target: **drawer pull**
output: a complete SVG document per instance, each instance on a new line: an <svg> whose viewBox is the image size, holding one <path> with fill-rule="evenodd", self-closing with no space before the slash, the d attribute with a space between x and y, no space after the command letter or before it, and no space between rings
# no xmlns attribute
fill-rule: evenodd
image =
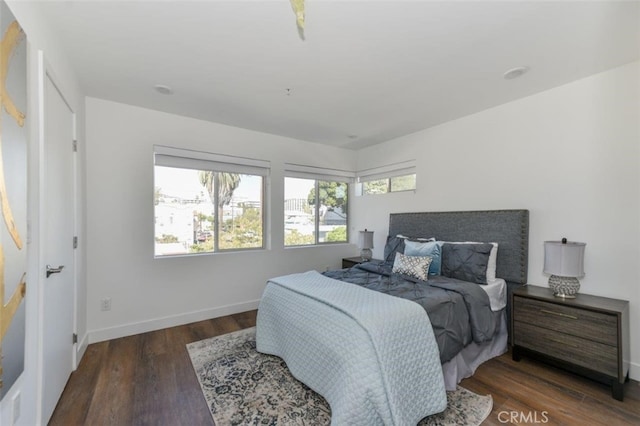
<svg viewBox="0 0 640 426"><path fill-rule="evenodd" d="M547 338L547 340L557 343L567 346L570 346L574 348L579 348L579 345L575 344L569 343L565 341L558 340L550 338Z"/></svg>
<svg viewBox="0 0 640 426"><path fill-rule="evenodd" d="M565 314L563 313L551 311L544 309L539 310L544 313L550 314L566 318L577 320L578 318L577 316Z"/></svg>

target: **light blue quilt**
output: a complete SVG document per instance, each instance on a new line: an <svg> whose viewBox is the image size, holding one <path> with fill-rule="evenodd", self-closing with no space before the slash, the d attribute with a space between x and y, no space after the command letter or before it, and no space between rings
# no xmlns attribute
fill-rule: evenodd
<svg viewBox="0 0 640 426"><path fill-rule="evenodd" d="M429 319L423 308L416 303L334 280L314 271L270 279L267 285L258 309L256 337L257 351L282 357L293 375L327 400L332 410L332 425L415 425L424 417L445 410L447 402L438 349Z"/></svg>

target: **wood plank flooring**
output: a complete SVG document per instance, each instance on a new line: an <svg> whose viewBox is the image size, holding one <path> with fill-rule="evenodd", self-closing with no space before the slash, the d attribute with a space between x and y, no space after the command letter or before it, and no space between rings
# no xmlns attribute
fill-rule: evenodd
<svg viewBox="0 0 640 426"><path fill-rule="evenodd" d="M256 325L256 311L247 312L90 345L77 370L72 374L49 424L66 426L83 425L178 425L193 426L214 424L194 373L185 344ZM512 361L509 353L481 365L473 377L463 381L461 385L479 394L492 394L494 401L493 411L484 425L525 424L569 425L640 425L640 384L633 380L625 385L625 401L620 403L611 397L610 389L603 385L526 358L519 362Z"/></svg>

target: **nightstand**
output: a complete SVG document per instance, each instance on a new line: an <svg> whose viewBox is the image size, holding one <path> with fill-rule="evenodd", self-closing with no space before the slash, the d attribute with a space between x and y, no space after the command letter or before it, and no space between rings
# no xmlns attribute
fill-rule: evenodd
<svg viewBox="0 0 640 426"><path fill-rule="evenodd" d="M579 293L574 300L555 297L549 288L528 285L513 291L511 298L512 313L511 328L513 346L512 351L513 360L519 361L522 355L538 359L598 381L611 386L613 398L622 401L624 396L623 382L628 381L630 352L629 301L595 296Z"/></svg>
<svg viewBox="0 0 640 426"><path fill-rule="evenodd" d="M343 258L342 261L342 268L350 268L358 264L363 263L368 261L363 260L361 256L357 256L355 257ZM380 262L382 261L376 259L371 259L370 261Z"/></svg>

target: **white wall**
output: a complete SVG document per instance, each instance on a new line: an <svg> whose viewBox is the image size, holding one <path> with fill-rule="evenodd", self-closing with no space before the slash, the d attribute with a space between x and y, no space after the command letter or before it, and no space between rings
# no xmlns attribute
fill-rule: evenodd
<svg viewBox="0 0 640 426"><path fill-rule="evenodd" d="M388 216L390 212L504 209L529 209L530 215L529 283L546 287L549 277L543 274L543 241L564 238L587 243L585 265L586 276L581 281L581 292L630 300L632 332L632 377L640 380L640 291L638 263L640 259L640 64L637 62L376 146L359 151L358 169L413 158L417 159L417 188L414 192L352 198L353 224L375 231L375 257L381 257L388 228Z"/></svg>
<svg viewBox="0 0 640 426"><path fill-rule="evenodd" d="M87 193L88 241L87 265L89 286L87 297L88 325L92 342L256 308L268 278L295 272L339 266L342 257L357 255L357 248L351 244L284 249L284 225L282 220L284 207L283 164L287 162L355 170L355 152L212 123L87 97ZM272 247L268 250L153 259L153 147L154 143L217 153L243 156L271 161L271 180L268 213ZM112 298L112 310L100 311L100 300L106 297Z"/></svg>
<svg viewBox="0 0 640 426"><path fill-rule="evenodd" d="M79 152L78 201L76 215L78 219L77 226L81 244L84 240L84 180L83 151L84 129L84 96L77 82L76 75L71 68L64 52L56 43L56 38L37 11L37 5L32 2L26 2L7 0L7 3L27 35L28 45L28 90L29 104L26 121L29 133L28 210L30 228L27 249L28 262L27 289L24 301L26 310L25 371L0 403L0 424L10 425L12 412L11 399L20 392L21 412L17 425L37 425L38 356L40 348L38 334L38 323L41 319L38 304L43 283L41 266L47 262L40 258L40 237L38 208L39 193L38 178L40 173L38 135L39 106L37 92L38 67L37 60L37 50L42 50L49 65L72 107L77 114L78 122L77 130L80 148ZM86 336L86 313L85 309L86 283L84 266L85 262L83 251L78 251L76 280L78 288L77 315L77 331L81 340ZM77 346L79 358L87 344Z"/></svg>

